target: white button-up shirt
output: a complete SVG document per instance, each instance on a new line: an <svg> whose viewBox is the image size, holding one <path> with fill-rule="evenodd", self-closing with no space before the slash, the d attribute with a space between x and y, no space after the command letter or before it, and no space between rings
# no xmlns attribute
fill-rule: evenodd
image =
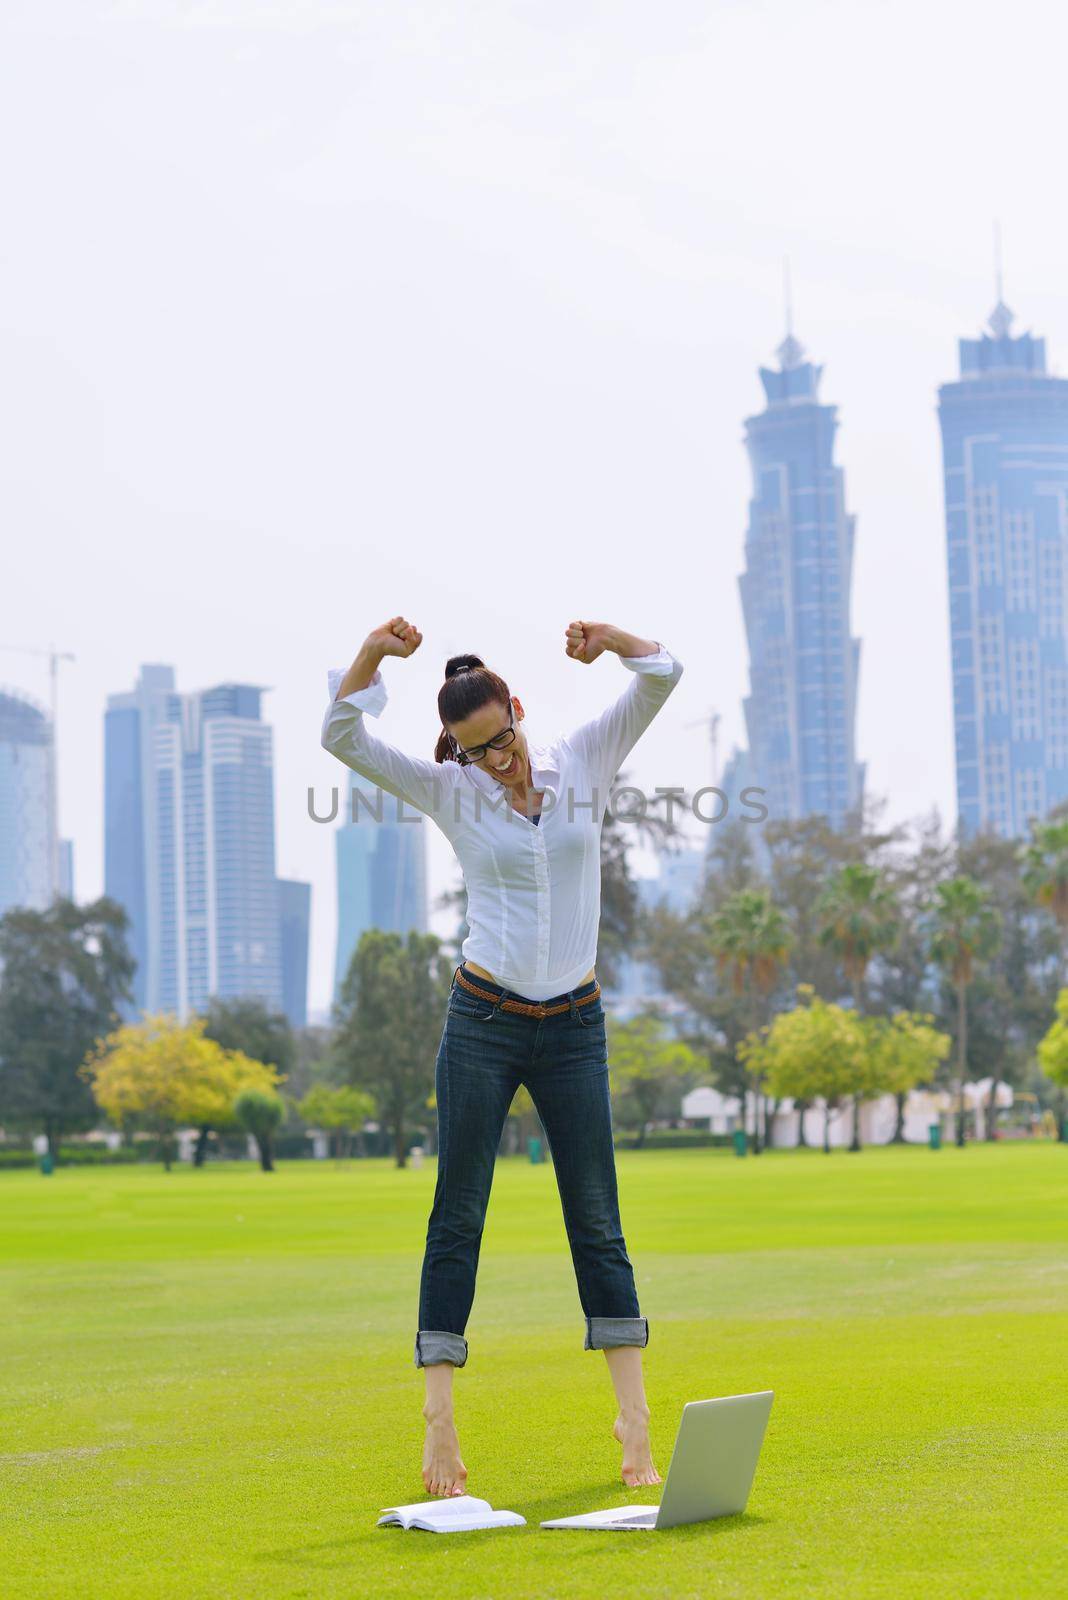
<svg viewBox="0 0 1068 1600"><path fill-rule="evenodd" d="M543 745L527 739L534 790L545 792L538 824L512 805L508 789L479 765L414 758L369 733L364 713L379 716L388 699L380 669L367 687L335 700L347 667L327 672L331 701L322 724L321 744L347 766L432 819L450 841L459 860L467 891L469 932L462 945L462 957L486 969L503 986L537 1003L576 987L595 963L600 916L600 833L613 782L624 759L682 678L683 664L661 645L656 654L619 660L635 674L616 701L591 720ZM365 825L375 826L374 818L363 812Z"/></svg>

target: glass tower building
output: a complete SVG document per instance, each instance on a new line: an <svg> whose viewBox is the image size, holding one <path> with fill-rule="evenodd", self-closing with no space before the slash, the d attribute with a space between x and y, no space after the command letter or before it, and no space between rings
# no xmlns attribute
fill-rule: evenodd
<svg viewBox="0 0 1068 1600"><path fill-rule="evenodd" d="M16 908L47 911L59 886L55 883L56 823L54 808L54 749L52 720L41 706L20 691L4 690L0 692L0 913Z"/></svg>
<svg viewBox="0 0 1068 1600"><path fill-rule="evenodd" d="M428 932L426 840L426 819L407 808L401 808L394 797L352 774L349 779L347 819L336 832L338 915L334 994L336 999L363 931L373 928L406 936L409 931Z"/></svg>
<svg viewBox="0 0 1068 1600"><path fill-rule="evenodd" d="M158 991L152 1007L176 1013L183 1022L212 998L262 998L274 1010L283 1010L282 960L274 842L273 756L272 729L260 719L261 687L227 682L206 691L166 696L164 717L154 728L158 929Z"/></svg>
<svg viewBox="0 0 1068 1600"><path fill-rule="evenodd" d="M104 726L104 892L123 906L128 918L127 943L136 965L131 985L133 1001L118 1007L125 1021L133 1021L145 1010L159 1010L159 889L156 780L154 760L154 730L165 717L168 700L175 688L173 667L163 664L143 664L134 690L108 695Z"/></svg>
<svg viewBox="0 0 1068 1600"><path fill-rule="evenodd" d="M1068 656L1066 652L1066 584L1068 577L1068 380L1046 374L1045 340L1011 332L1014 318L1000 296L985 333L959 342L960 378L939 388L939 416L943 446L957 791L960 826L965 835L986 829L1008 838L1025 836L1029 817L1041 818L1068 795Z"/></svg>
<svg viewBox="0 0 1068 1600"><path fill-rule="evenodd" d="M753 483L740 592L749 649L751 691L745 701L750 781L764 790L770 821L823 813L835 828L863 802L864 766L855 757L855 727L860 641L849 632L855 520L845 509L844 474L833 458L838 408L818 401L821 368L807 361L802 347L790 332L778 350L779 369L759 369L767 407L744 422Z"/></svg>
<svg viewBox="0 0 1068 1600"><path fill-rule="evenodd" d="M311 901L311 883L279 877L277 881L281 948L282 1007L293 1028L305 1028L308 1019L307 1006Z"/></svg>

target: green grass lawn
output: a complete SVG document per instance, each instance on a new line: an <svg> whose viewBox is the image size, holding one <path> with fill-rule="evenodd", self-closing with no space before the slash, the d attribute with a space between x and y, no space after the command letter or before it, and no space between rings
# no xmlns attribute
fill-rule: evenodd
<svg viewBox="0 0 1068 1600"><path fill-rule="evenodd" d="M420 1263L436 1167L399 1171L386 1162L284 1164L270 1177L251 1163L194 1170L114 1169L0 1174L1 1595L121 1597L473 1597L641 1596L1044 1597L1066 1593L1068 1148L1046 1145L771 1155L739 1161L717 1150L618 1154L622 1217L651 1339L644 1358L656 1463L664 1474L684 1401L771 1387L777 1396L746 1515L662 1533L606 1534L539 1530L539 1519L615 1504L657 1502L659 1489L623 1489L605 1357L588 1350L551 1165L499 1162L485 1235L466 1367L456 1374L457 1417L470 1491L524 1515L529 1526L442 1537L374 1526L381 1506L426 1498L421 1479L423 1375L413 1365Z"/></svg>

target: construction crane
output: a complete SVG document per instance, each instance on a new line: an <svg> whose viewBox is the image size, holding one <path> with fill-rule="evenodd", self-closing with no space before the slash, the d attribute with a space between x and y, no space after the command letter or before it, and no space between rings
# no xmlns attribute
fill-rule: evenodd
<svg viewBox="0 0 1068 1600"><path fill-rule="evenodd" d="M53 645L46 650L31 647L0 645L0 651L47 656L50 664L50 710L53 740L52 763L52 804L51 865L52 891L54 898L59 895L59 817L58 806L57 665L60 660L75 660L73 653L57 651Z"/></svg>
<svg viewBox="0 0 1068 1600"><path fill-rule="evenodd" d="M689 728L701 726L708 728L711 748L712 764L712 787L718 786L718 732L721 719L720 714L712 707L709 714L705 717L684 723L682 727Z"/></svg>

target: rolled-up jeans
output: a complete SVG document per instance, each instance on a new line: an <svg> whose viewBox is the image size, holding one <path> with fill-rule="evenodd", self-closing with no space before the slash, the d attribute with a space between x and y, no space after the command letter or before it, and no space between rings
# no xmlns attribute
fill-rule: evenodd
<svg viewBox="0 0 1068 1600"><path fill-rule="evenodd" d="M539 1116L553 1164L586 1327L584 1349L648 1344L648 1321L641 1314L619 1216L604 1013L600 997L580 1007L575 1003L598 989L596 979L542 1003L547 1006L566 1002L569 1009L542 1018L501 1010L496 1000L525 998L461 967L460 971L488 997L472 995L454 979L435 1067L438 1134L437 1179L422 1268L414 1359L417 1367L447 1361L463 1367L469 1354L465 1330L473 1300L481 1241L498 1149L506 1117L518 1086L526 1085Z"/></svg>

